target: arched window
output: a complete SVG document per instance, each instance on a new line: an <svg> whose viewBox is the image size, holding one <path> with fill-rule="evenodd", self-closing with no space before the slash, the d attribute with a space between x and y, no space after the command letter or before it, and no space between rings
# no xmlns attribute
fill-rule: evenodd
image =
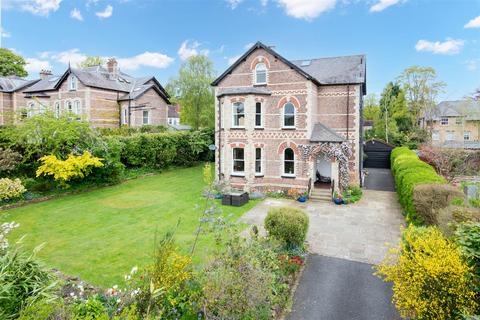
<svg viewBox="0 0 480 320"><path fill-rule="evenodd" d="M236 102L234 103L233 104L233 108L232 112L233 116L233 127L244 127L245 125L245 113L244 106L243 102Z"/></svg>
<svg viewBox="0 0 480 320"><path fill-rule="evenodd" d="M290 176L294 176L295 174L295 160L294 151L290 148L288 148L284 150L284 162L283 171L284 175Z"/></svg>
<svg viewBox="0 0 480 320"><path fill-rule="evenodd" d="M57 118L60 117L61 112L60 103L61 102L57 101L54 104L54 111L55 115Z"/></svg>
<svg viewBox="0 0 480 320"><path fill-rule="evenodd" d="M72 91L77 90L77 78L72 74L70 77L70 84L69 89Z"/></svg>
<svg viewBox="0 0 480 320"><path fill-rule="evenodd" d="M267 82L267 69L265 64L263 63L258 63L255 68L255 84L266 84Z"/></svg>
<svg viewBox="0 0 480 320"><path fill-rule="evenodd" d="M72 113L73 111L73 102L71 100L67 100L65 103L66 107L68 113Z"/></svg>
<svg viewBox="0 0 480 320"><path fill-rule="evenodd" d="M29 102L27 106L27 117L33 117L31 116L35 115L35 102Z"/></svg>
<svg viewBox="0 0 480 320"><path fill-rule="evenodd" d="M295 108L293 104L289 102L285 104L283 108L283 127L295 127Z"/></svg>

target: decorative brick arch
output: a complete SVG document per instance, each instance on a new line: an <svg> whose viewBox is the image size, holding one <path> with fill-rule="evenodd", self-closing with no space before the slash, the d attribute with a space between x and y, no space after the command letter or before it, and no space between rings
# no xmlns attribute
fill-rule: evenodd
<svg viewBox="0 0 480 320"><path fill-rule="evenodd" d="M300 103L298 99L294 96L285 96L280 99L277 105L277 108L283 108L284 105L289 102L292 103L297 110L300 108Z"/></svg>
<svg viewBox="0 0 480 320"><path fill-rule="evenodd" d="M264 144L262 143L255 143L254 146L256 148L264 148Z"/></svg>
<svg viewBox="0 0 480 320"><path fill-rule="evenodd" d="M262 56L257 56L252 60L251 65L250 67L252 71L254 71L257 64L261 63L265 63L267 69L270 69L270 63L268 59L266 57Z"/></svg>
<svg viewBox="0 0 480 320"><path fill-rule="evenodd" d="M245 102L245 98L243 97L232 97L231 99L230 97L230 102L232 103L239 102L243 102L243 103Z"/></svg>
<svg viewBox="0 0 480 320"><path fill-rule="evenodd" d="M297 145L295 143L291 142L284 142L280 144L277 151L279 155L283 155L285 149L290 148L292 149L296 157L298 157L299 154Z"/></svg>
<svg viewBox="0 0 480 320"><path fill-rule="evenodd" d="M265 101L264 98L262 98L256 97L255 100L255 102L259 102L263 103Z"/></svg>
<svg viewBox="0 0 480 320"><path fill-rule="evenodd" d="M233 148L245 148L246 145L243 143L230 143L230 147Z"/></svg>

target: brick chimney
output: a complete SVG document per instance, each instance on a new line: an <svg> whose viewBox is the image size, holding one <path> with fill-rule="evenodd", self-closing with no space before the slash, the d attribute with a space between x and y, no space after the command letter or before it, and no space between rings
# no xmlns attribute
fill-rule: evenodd
<svg viewBox="0 0 480 320"><path fill-rule="evenodd" d="M118 74L118 64L115 58L110 58L107 62L107 69L112 78L117 78Z"/></svg>
<svg viewBox="0 0 480 320"><path fill-rule="evenodd" d="M43 69L39 72L40 79L42 80L48 78L48 76L51 76L52 74L51 70L47 70Z"/></svg>

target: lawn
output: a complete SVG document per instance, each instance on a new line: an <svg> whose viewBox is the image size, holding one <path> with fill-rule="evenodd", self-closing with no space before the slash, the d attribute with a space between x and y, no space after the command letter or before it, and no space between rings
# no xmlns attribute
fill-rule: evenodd
<svg viewBox="0 0 480 320"><path fill-rule="evenodd" d="M180 217L181 221L176 233L176 242L181 250L188 253L193 242L194 234L202 209L196 207L206 203L201 194L204 187L202 175L202 166L189 168L171 169L160 174L128 181L118 185L80 194L67 196L6 211L0 212L0 221L17 221L21 226L10 236L11 242L25 234L23 242L26 249L32 249L44 242L44 246L37 255L48 267L56 268L69 275L76 275L93 284L108 287L120 282L134 265L142 266L149 262L153 248L155 234L160 236L174 227ZM204 264L214 249L214 241L212 236L207 234L201 237L194 259L195 264ZM229 215L233 218L237 218L256 204L252 201L241 208L221 206L224 215Z"/></svg>

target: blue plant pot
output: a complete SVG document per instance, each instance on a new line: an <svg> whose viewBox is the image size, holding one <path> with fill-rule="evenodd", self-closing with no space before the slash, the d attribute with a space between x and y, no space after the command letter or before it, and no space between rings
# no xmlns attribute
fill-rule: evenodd
<svg viewBox="0 0 480 320"><path fill-rule="evenodd" d="M303 202L301 203L306 202L307 198L306 200L306 197L302 196L297 199L298 202Z"/></svg>
<svg viewBox="0 0 480 320"><path fill-rule="evenodd" d="M334 199L334 203L338 205L339 205L343 204L343 200L341 199Z"/></svg>

